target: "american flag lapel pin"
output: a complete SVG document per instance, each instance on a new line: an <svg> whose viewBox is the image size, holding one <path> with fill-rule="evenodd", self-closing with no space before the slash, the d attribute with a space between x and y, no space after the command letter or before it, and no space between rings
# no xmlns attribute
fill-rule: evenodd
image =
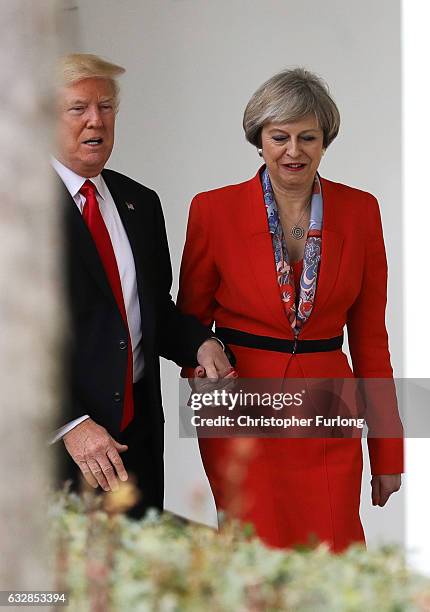
<svg viewBox="0 0 430 612"><path fill-rule="evenodd" d="M133 211L135 210L134 205L134 204L129 202L125 202L126 206L127 206L128 210Z"/></svg>

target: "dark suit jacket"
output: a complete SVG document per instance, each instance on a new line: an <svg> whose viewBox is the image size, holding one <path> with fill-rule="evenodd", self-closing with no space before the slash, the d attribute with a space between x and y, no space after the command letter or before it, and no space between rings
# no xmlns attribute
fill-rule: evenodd
<svg viewBox="0 0 430 612"><path fill-rule="evenodd" d="M65 408L61 416L62 424L87 413L117 439L121 422L127 360L127 351L123 344L127 339L127 331L118 308L93 240L81 214L61 181L64 203L66 287L69 310L68 359ZM143 410L160 456L158 469L162 472L163 418L160 386L159 355L173 360L180 365L196 365L197 348L213 334L193 317L180 314L170 295L172 276L165 226L160 202L156 193L131 179L111 170L103 170L102 175L114 200L129 240L134 257L141 313L143 350L145 363L145 406L135 406L135 412Z"/></svg>

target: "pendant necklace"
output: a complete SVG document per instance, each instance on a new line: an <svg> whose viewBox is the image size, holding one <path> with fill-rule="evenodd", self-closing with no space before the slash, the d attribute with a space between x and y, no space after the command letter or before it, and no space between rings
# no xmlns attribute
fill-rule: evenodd
<svg viewBox="0 0 430 612"><path fill-rule="evenodd" d="M297 222L293 225L290 231L291 237L297 240L301 240L304 237L305 233L304 229L300 224L311 202L311 199L310 199Z"/></svg>

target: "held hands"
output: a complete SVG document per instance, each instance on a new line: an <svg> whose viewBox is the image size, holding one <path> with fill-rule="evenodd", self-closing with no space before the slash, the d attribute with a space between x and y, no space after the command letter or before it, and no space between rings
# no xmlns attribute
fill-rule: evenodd
<svg viewBox="0 0 430 612"><path fill-rule="evenodd" d="M200 365L194 370L193 389L201 393L212 392L215 388L219 389L223 388L228 389L233 388L235 380L238 376L235 370L231 365L220 344L216 339L207 339L200 347L197 354L197 360Z"/></svg>
<svg viewBox="0 0 430 612"><path fill-rule="evenodd" d="M372 505L382 507L385 505L392 493L396 492L400 489L401 483L401 474L390 474L386 475L374 475L371 480L372 494Z"/></svg>
<svg viewBox="0 0 430 612"><path fill-rule="evenodd" d="M227 372L228 371L232 372L232 367L220 344L216 339L211 338L202 343L197 353L197 360L200 366L204 369L207 377L216 382L220 378L224 378Z"/></svg>
<svg viewBox="0 0 430 612"><path fill-rule="evenodd" d="M126 451L128 447L119 443L112 438L105 428L96 423L89 417L62 437L67 450L80 469L87 483L95 489L99 484L104 491L114 491L119 489L117 475L121 481L127 480L128 476L119 454Z"/></svg>

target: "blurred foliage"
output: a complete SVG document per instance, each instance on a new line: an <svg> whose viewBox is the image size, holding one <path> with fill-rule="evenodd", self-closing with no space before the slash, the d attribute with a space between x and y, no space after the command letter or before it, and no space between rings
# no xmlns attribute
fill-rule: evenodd
<svg viewBox="0 0 430 612"><path fill-rule="evenodd" d="M51 505L50 532L54 541L56 588L69 591L71 598L69 610L100 612L126 611L255 612L296 611L305 612L361 612L365 611L394 612L430 609L430 581L408 571L401 551L389 547L368 551L362 546L353 546L341 554L332 554L324 544L312 548L286 551L268 548L252 534L252 529L237 522L224 520L219 531L186 521L168 513L160 515L150 510L142 521L131 520L121 513L134 498L130 489L122 487L119 492L101 496L86 494L79 496L66 492L56 494Z"/></svg>

